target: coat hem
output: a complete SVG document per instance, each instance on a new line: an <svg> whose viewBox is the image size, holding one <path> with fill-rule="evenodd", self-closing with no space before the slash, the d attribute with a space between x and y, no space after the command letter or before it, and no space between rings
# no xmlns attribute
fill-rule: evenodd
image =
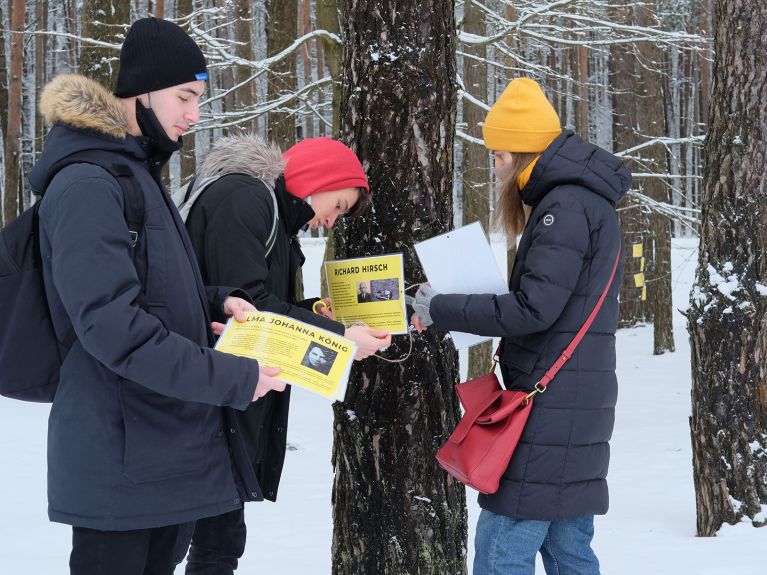
<svg viewBox="0 0 767 575"><path fill-rule="evenodd" d="M136 516L117 519L111 518L85 517L48 508L48 515L51 522L69 525L76 527L92 529L103 531L124 531L155 528L186 523L236 510L243 506L241 501L233 498L226 503L218 503L204 506L181 512L177 511L149 516Z"/></svg>

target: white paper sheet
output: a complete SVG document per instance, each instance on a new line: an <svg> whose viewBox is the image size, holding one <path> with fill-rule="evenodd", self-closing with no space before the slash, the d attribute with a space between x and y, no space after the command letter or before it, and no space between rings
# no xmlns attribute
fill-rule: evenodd
<svg viewBox="0 0 767 575"><path fill-rule="evenodd" d="M508 293L507 282L501 273L481 225L476 222L469 225L415 244L415 249L425 273L432 287L441 293L484 294L490 293L499 294ZM460 332L450 332L457 348L464 348L492 338Z"/></svg>

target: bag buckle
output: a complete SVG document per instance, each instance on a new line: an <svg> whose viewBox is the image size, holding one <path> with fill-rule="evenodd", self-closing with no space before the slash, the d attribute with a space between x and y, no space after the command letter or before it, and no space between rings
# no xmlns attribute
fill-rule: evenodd
<svg viewBox="0 0 767 575"><path fill-rule="evenodd" d="M544 393L546 391L546 387L537 382L534 387L534 388L531 392L527 394L523 402L524 405L527 405L529 402L535 395Z"/></svg>

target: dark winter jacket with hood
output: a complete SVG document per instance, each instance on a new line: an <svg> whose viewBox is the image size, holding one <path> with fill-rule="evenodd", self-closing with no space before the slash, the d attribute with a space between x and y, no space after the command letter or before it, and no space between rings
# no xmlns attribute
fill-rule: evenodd
<svg viewBox="0 0 767 575"><path fill-rule="evenodd" d="M520 197L533 209L520 241L507 295L435 295L429 310L437 328L504 338L501 367L506 388L530 391L574 337L594 307L610 277L622 236L614 206L630 188L631 175L619 159L566 130L549 145L537 162ZM496 494L479 496L481 508L519 519L558 520L608 511L607 473L617 391L615 345L621 265L600 312L575 353L543 393L536 396L528 423Z"/></svg>
<svg viewBox="0 0 767 575"><path fill-rule="evenodd" d="M222 176L199 196L189 214L187 224L205 284L237 286L247 292L259 310L282 314L340 334L344 334L344 325L313 313L310 308L313 300L297 303L295 289L297 271L305 261L296 235L315 215L308 203L286 192L282 156L279 150L252 136L219 139L199 169L198 177ZM271 392L243 412L226 411L232 428L237 430L231 446L249 498L275 500L285 455L290 388L281 393ZM275 215L272 197L264 181L273 186L278 208L278 224L275 244L267 257L266 246Z"/></svg>
<svg viewBox="0 0 767 575"><path fill-rule="evenodd" d="M232 290L204 289L186 230L160 181L160 171L167 157L155 154L152 141L127 135L128 122L120 102L98 84L80 76L61 76L46 86L40 106L52 128L46 138L43 153L29 177L34 189L44 190L53 165L63 157L81 151L110 156L115 163L129 166L144 197L145 219L134 247L123 213L123 192L114 177L101 167L86 163L72 164L54 175L41 202L40 219L44 278L55 328L63 341L74 331L76 338L63 363L57 393L50 412L48 442L48 480L49 516L53 521L102 530L131 530L176 524L233 510L241 505L223 427L222 405L244 410L250 404L258 378L258 363L211 350L209 306L220 314L222 302Z"/></svg>

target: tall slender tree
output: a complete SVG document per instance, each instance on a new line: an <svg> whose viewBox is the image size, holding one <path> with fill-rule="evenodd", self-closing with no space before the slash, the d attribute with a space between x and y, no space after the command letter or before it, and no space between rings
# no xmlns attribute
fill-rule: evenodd
<svg viewBox="0 0 767 575"><path fill-rule="evenodd" d="M489 233L490 215L490 183L491 176L488 159L488 152L482 144L466 141L462 143L463 150L461 175L463 207L463 225L479 221L485 231ZM465 91L480 101L487 99L488 87L487 50L485 45L463 47L463 82ZM492 341L470 347L469 352L468 378L473 378L487 372L491 363ZM482 36L486 34L484 11L477 0L467 0L464 7L463 30L467 33ZM466 132L469 136L482 140L481 124L487 111L468 99L463 99L463 122L466 126Z"/></svg>
<svg viewBox="0 0 767 575"><path fill-rule="evenodd" d="M298 10L298 0L266 0L267 14L266 32L267 40L267 56L274 56L292 44L297 36ZM297 88L295 55L291 55L272 65L269 74L267 96L269 100L275 100L282 96L295 92ZM294 114L283 109L276 109L268 114L268 127L269 139L286 149L296 142L296 120Z"/></svg>
<svg viewBox="0 0 767 575"><path fill-rule="evenodd" d="M420 573L465 574L466 525L465 490L439 469L433 456L460 414L453 390L457 377L455 349L442 335L432 330L415 338L409 360L392 364L373 357L353 370L345 401L334 404L333 574L354 575L400 575ZM452 218L453 139L456 101L455 27L452 1L348 0L343 21L345 44L342 110L342 134L367 167L375 204L369 216L342 224L336 234L336 256L344 257L403 252L406 276L411 282L423 279L412 243L449 230ZM400 336L384 356L396 359L408 353L408 338Z"/></svg>
<svg viewBox="0 0 767 575"><path fill-rule="evenodd" d="M767 4L740 0L714 0L715 30L715 58L709 115L710 125L705 147L704 198L697 274L688 317L692 354L692 407L691 426L698 534L712 537L724 522L733 523L749 518L755 526L764 526L767 501L767 334L767 218L767 173L763 167L767 146L767 112L765 108L767 82Z"/></svg>
<svg viewBox="0 0 767 575"><path fill-rule="evenodd" d="M8 73L8 96L6 120L4 134L5 138L4 145L5 186L3 198L3 223L7 224L16 218L22 205L21 198L21 151L22 113L23 47L23 36L26 8L25 0L13 0L7 4L10 8L10 59Z"/></svg>

